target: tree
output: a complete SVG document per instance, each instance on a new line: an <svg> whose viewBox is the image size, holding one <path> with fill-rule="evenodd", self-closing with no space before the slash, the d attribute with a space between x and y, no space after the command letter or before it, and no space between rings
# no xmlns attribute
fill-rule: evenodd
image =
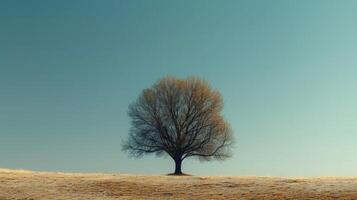
<svg viewBox="0 0 357 200"><path fill-rule="evenodd" d="M123 150L127 151L132 155L136 157L140 157L146 154L156 154L157 156L168 155L175 161L175 175L182 174L181 166L184 159L190 157L195 157L202 161L208 161L214 159L222 160L226 158L230 157L230 148L233 140L231 130L229 125L224 119L221 114L223 107L223 102L220 94L217 90L213 90L207 82L193 77L186 79L180 79L172 77L166 77L156 82L152 87L143 90L137 101L130 105L128 114L131 119L131 128L129 134L129 138L123 143Z"/></svg>

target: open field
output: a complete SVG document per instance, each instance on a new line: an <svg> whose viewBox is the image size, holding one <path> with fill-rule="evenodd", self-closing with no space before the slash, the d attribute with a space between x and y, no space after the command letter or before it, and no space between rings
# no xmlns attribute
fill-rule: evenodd
<svg viewBox="0 0 357 200"><path fill-rule="evenodd" d="M176 177L170 176L157 176L114 174L90 174L68 173L33 172L29 171L0 169L0 200L18 199L27 200L48 200L52 199L61 200L73 199L78 200L100 199L104 200L121 199L357 199L357 178L340 177L306 178L287 178L265 177L209 177L187 176Z"/></svg>

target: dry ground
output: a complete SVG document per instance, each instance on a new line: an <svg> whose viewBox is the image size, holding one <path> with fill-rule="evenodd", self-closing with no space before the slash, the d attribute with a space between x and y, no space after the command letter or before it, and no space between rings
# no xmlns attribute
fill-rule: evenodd
<svg viewBox="0 0 357 200"><path fill-rule="evenodd" d="M81 200L99 199L103 200L124 199L233 199L323 199L357 199L357 178L340 178L334 177L312 178L286 178L264 177L209 177L187 176L178 177L168 176L151 176L116 174L87 174L35 172L16 170L12 170L0 169L0 200L20 199L25 200L70 200L68 199Z"/></svg>

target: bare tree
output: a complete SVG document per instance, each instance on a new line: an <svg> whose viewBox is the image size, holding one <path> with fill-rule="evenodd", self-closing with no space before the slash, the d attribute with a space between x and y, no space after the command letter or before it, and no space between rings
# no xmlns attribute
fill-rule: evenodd
<svg viewBox="0 0 357 200"><path fill-rule="evenodd" d="M155 154L159 156L167 154L175 161L175 170L174 174L182 174L181 165L184 159L190 157L196 157L203 161L207 160L218 159L222 160L230 156L230 147L232 143L232 133L229 125L224 119L221 114L223 103L220 93L210 87L208 83L197 78L179 79L172 77L165 77L148 89L143 90L137 101L130 105L128 114L131 119L132 127L130 131L128 140L126 140L122 149L128 151L132 156L140 157L146 154Z"/></svg>

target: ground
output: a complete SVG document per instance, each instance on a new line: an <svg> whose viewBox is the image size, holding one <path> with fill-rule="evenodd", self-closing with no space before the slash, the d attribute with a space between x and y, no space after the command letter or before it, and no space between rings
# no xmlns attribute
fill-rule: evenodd
<svg viewBox="0 0 357 200"><path fill-rule="evenodd" d="M174 176L156 175L151 176L143 175L109 174L99 174L39 172L35 172L20 170L14 170L0 169L0 200L49 200L53 199L58 200L83 200L98 199L102 200L127 199L194 199L295 199L357 199L357 178L343 177L297 178L259 177L230 177L200 176L182 176L178 177Z"/></svg>

